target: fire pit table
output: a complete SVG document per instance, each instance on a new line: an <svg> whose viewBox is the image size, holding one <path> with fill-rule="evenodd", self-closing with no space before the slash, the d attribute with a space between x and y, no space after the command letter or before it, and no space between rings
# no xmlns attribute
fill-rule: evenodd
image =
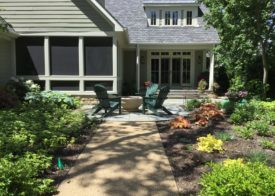
<svg viewBox="0 0 275 196"><path fill-rule="evenodd" d="M135 112L139 111L139 108L142 104L142 97L138 96L129 96L127 97L122 97L122 105L123 109L129 112Z"/></svg>

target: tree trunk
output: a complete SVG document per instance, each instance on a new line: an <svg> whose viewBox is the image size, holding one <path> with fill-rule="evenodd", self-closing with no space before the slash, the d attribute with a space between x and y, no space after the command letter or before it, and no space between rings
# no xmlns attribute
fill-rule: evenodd
<svg viewBox="0 0 275 196"><path fill-rule="evenodd" d="M267 89L268 75L269 67L268 69L267 58L267 47L266 49L267 45L266 42L262 42L262 55L263 71L263 87L264 85L263 89L264 87L263 91L264 89L263 93L264 91L263 98L265 99L267 95Z"/></svg>

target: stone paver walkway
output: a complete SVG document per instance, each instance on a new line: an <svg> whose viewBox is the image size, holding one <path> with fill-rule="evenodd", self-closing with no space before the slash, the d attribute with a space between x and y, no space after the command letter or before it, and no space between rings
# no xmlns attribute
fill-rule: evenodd
<svg viewBox="0 0 275 196"><path fill-rule="evenodd" d="M58 189L60 196L101 196L105 195L118 196L145 196L149 195L166 196L171 196L178 195L178 191L171 169L169 162L165 154L156 125L152 122L117 122L109 121L102 124L94 137L80 156L77 164L70 171L66 180L64 180Z"/></svg>

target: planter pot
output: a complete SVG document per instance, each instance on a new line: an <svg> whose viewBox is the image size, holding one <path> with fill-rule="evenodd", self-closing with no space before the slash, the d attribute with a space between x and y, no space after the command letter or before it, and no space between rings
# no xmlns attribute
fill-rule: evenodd
<svg viewBox="0 0 275 196"><path fill-rule="evenodd" d="M122 105L123 109L129 112L135 112L139 111L139 108L142 104L142 97L134 96L131 96L127 97L123 97L122 100Z"/></svg>

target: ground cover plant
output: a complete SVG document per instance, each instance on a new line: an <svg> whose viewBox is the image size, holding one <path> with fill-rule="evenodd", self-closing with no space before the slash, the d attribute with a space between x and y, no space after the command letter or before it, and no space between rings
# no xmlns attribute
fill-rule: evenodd
<svg viewBox="0 0 275 196"><path fill-rule="evenodd" d="M231 116L223 114L215 104L201 104L200 108L195 109L184 119L190 123L189 128L180 127L180 126L173 127L171 122L158 122L158 126L165 150L170 162L181 195L244 195L247 190L250 195L274 195L274 178L275 152L273 149L275 138L272 132L274 126L267 116L273 112L274 102L265 102L252 100L246 103L237 105ZM204 124L197 123L199 119L198 117L206 119ZM254 175L258 170L261 170L258 174ZM246 179L253 174L253 177ZM244 178L239 176L246 176ZM236 121L231 119L237 119Z"/></svg>
<svg viewBox="0 0 275 196"><path fill-rule="evenodd" d="M86 118L84 114L78 110L74 110L79 106L77 99L67 95L51 92L41 92L39 87L31 81L26 81L13 79L5 89L6 92L13 92L19 102L15 107L2 107L0 111L0 123L1 121L0 131L0 195L41 195L50 194L54 191L53 180L47 177L49 173L56 169L56 156L61 156L61 152L68 144L72 144L82 135L85 128L90 126L92 122ZM22 89L18 93L15 89ZM9 101L2 104L9 105Z"/></svg>

